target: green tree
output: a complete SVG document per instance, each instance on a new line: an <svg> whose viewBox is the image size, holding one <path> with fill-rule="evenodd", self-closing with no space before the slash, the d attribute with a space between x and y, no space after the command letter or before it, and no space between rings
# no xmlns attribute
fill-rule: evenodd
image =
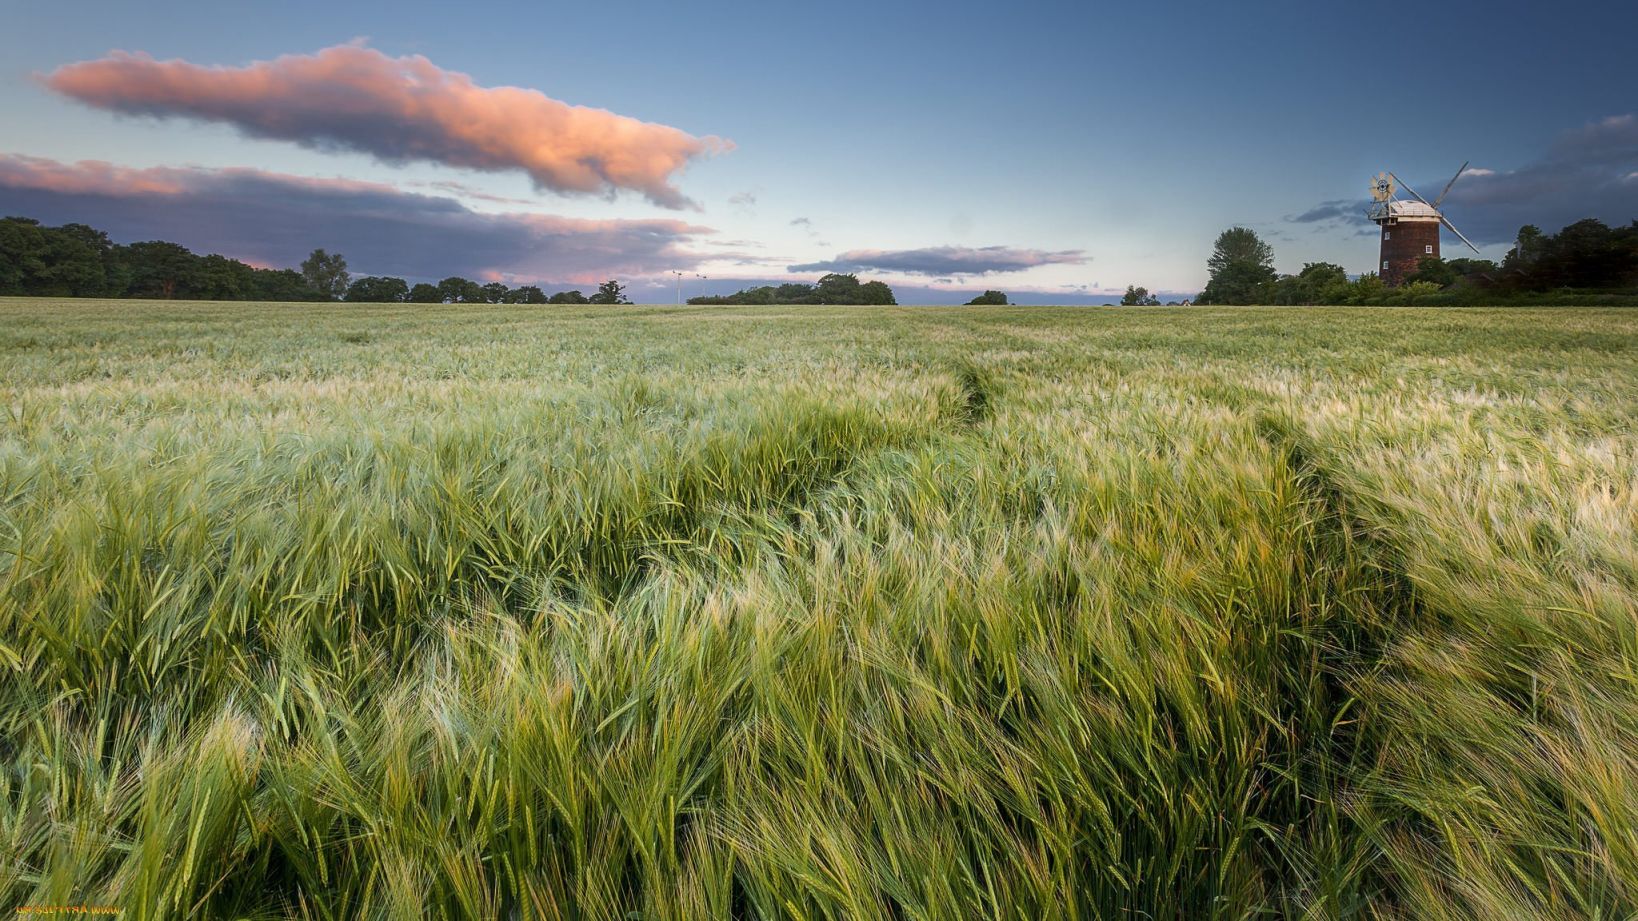
<svg viewBox="0 0 1638 921"><path fill-rule="evenodd" d="M408 300L410 289L405 279L394 277L366 276L354 280L348 288L344 299L349 302L378 303L394 303Z"/></svg>
<svg viewBox="0 0 1638 921"><path fill-rule="evenodd" d="M196 286L191 296L208 300L245 300L251 297L254 285L254 269L240 262L215 254L202 257L198 260Z"/></svg>
<svg viewBox="0 0 1638 921"><path fill-rule="evenodd" d="M583 305L591 302L580 290L570 290L555 293L549 297L548 302L552 304L567 305Z"/></svg>
<svg viewBox="0 0 1638 921"><path fill-rule="evenodd" d="M485 293L482 287L478 283L459 276L453 276L442 279L437 285L440 296L440 301L450 303L483 303L485 299Z"/></svg>
<svg viewBox="0 0 1638 921"><path fill-rule="evenodd" d="M548 304L548 298L538 286L527 285L509 290L504 299L504 303L513 304Z"/></svg>
<svg viewBox="0 0 1638 921"><path fill-rule="evenodd" d="M600 285L597 293L591 296L589 303L603 305L614 305L631 303L624 294L624 286L614 279L610 279Z"/></svg>
<svg viewBox="0 0 1638 921"><path fill-rule="evenodd" d="M1407 284L1413 284L1419 282L1430 284L1442 289L1454 283L1458 274L1441 258L1434 256L1424 256L1418 261L1417 268L1404 279Z"/></svg>
<svg viewBox="0 0 1638 921"><path fill-rule="evenodd" d="M818 303L814 286L803 283L785 283L776 287L774 291L774 302L781 304Z"/></svg>
<svg viewBox="0 0 1638 921"><path fill-rule="evenodd" d="M410 291L406 301L412 303L443 303L443 296L438 286L425 282L415 284Z"/></svg>
<svg viewBox="0 0 1638 921"><path fill-rule="evenodd" d="M1120 306L1159 306L1159 300L1151 295L1145 287L1129 285L1120 302Z"/></svg>
<svg viewBox="0 0 1638 921"><path fill-rule="evenodd" d="M1271 299L1273 303L1283 305L1313 305L1346 303L1349 291L1347 274L1342 266L1331 263L1306 263L1300 274L1280 277L1274 285Z"/></svg>
<svg viewBox="0 0 1638 921"><path fill-rule="evenodd" d="M1249 228L1233 227L1223 232L1216 240L1213 253L1208 260L1209 282L1196 302L1203 304L1246 305L1270 300L1276 276L1271 247Z"/></svg>
<svg viewBox="0 0 1638 921"><path fill-rule="evenodd" d="M116 290L110 290L110 268L114 248L104 233L81 224L69 224L59 227L46 227L29 218L7 218L0 222L0 293L41 296L106 296L123 294L123 284Z"/></svg>
<svg viewBox="0 0 1638 921"><path fill-rule="evenodd" d="M300 270L307 283L326 300L338 300L344 297L348 289L350 277L346 260L341 254L329 254L323 249L315 249L306 260L301 263Z"/></svg>
<svg viewBox="0 0 1638 921"><path fill-rule="evenodd" d="M816 290L820 303L825 304L843 305L860 303L860 292L861 284L856 275L841 273L830 273L819 279Z"/></svg>
<svg viewBox="0 0 1638 921"><path fill-rule="evenodd" d="M60 227L46 229L44 235L46 246L45 260L47 264L41 278L41 294L82 297L107 295L107 258L112 246L106 234L82 224L68 224Z"/></svg>
<svg viewBox="0 0 1638 921"><path fill-rule="evenodd" d="M1541 254L1545 238L1540 228L1534 225L1524 225L1518 232L1514 248L1503 258L1502 269L1510 271L1523 271L1535 263Z"/></svg>
<svg viewBox="0 0 1638 921"><path fill-rule="evenodd" d="M198 257L181 245L163 241L147 241L133 244L124 248L124 259L129 269L131 280L130 289L132 296L167 299L191 296L197 282Z"/></svg>
<svg viewBox="0 0 1638 921"><path fill-rule="evenodd" d="M0 224L0 294L15 295L28 294L45 267L46 244L43 230L36 220L19 217L6 217Z"/></svg>
<svg viewBox="0 0 1638 921"><path fill-rule="evenodd" d="M1003 292L996 290L986 290L984 293L975 297L966 304L969 305L1006 305L1009 303L1008 296Z"/></svg>
<svg viewBox="0 0 1638 921"><path fill-rule="evenodd" d="M896 301L893 291L886 283L874 280L860 285L857 294L857 303L865 305L896 305Z"/></svg>
<svg viewBox="0 0 1638 921"><path fill-rule="evenodd" d="M491 282L481 286L484 301L491 304L498 304L504 302L509 291L505 284L497 282Z"/></svg>
<svg viewBox="0 0 1638 921"><path fill-rule="evenodd" d="M252 292L248 299L260 301L311 301L322 300L323 296L313 289L302 274L292 269L281 270L252 270Z"/></svg>

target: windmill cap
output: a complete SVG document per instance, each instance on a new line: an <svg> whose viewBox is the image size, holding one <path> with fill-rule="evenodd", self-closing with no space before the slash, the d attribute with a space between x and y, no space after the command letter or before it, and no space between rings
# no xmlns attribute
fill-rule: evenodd
<svg viewBox="0 0 1638 921"><path fill-rule="evenodd" d="M1392 216L1400 220L1413 219L1440 220L1440 213L1429 205L1415 201L1393 201L1385 204L1391 211Z"/></svg>

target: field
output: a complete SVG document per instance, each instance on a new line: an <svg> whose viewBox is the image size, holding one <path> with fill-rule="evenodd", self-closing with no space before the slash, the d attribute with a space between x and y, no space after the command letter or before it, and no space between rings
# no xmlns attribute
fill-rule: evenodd
<svg viewBox="0 0 1638 921"><path fill-rule="evenodd" d="M1638 908L1638 313L1615 310L375 307L11 301L0 311L0 903L117 906L128 918L1027 919L1304 917L1626 919Z"/></svg>

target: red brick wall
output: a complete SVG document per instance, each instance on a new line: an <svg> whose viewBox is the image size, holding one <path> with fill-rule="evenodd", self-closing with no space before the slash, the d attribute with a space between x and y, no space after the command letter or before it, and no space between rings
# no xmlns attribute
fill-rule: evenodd
<svg viewBox="0 0 1638 921"><path fill-rule="evenodd" d="M1383 225L1378 270L1384 281L1389 287L1401 285L1405 277L1416 270L1419 260L1428 256L1439 257L1440 225L1437 221L1407 221L1399 223ZM1427 251L1427 246L1432 246L1431 253Z"/></svg>

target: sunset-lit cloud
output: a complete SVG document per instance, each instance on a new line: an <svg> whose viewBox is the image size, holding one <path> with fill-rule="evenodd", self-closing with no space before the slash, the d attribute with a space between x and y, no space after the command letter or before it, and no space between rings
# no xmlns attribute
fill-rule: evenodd
<svg viewBox="0 0 1638 921"><path fill-rule="evenodd" d="M159 61L140 53L114 52L103 58L64 66L41 78L48 88L92 106L124 114L185 118L229 124L254 137L292 141L311 148L356 150L389 162L428 161L483 171L523 170L541 189L590 195L631 189L668 208L693 206L673 184L673 177L694 159L732 148L731 143L712 136L696 137L677 128L559 101L531 88L479 86L466 74L442 69L423 56L390 57L373 49L351 44L234 67L205 66L182 60Z"/></svg>
<svg viewBox="0 0 1638 921"><path fill-rule="evenodd" d="M290 176L253 169L154 168L136 169L99 162L64 163L49 159L0 154L0 214L25 214L49 224L81 222L106 230L118 241L169 239L202 253L218 253L261 265L294 266L316 246L343 253L356 271L427 279L453 275L581 282L694 268L708 257L690 248L714 230L673 219L591 220L520 212L480 213L451 197L407 192L383 183Z"/></svg>
<svg viewBox="0 0 1638 921"><path fill-rule="evenodd" d="M905 250L853 250L845 252L830 260L789 266L791 272L853 272L874 271L934 277L976 276L1019 271L1045 265L1082 265L1090 260L1082 250L1053 251L999 246L977 247L940 246Z"/></svg>

